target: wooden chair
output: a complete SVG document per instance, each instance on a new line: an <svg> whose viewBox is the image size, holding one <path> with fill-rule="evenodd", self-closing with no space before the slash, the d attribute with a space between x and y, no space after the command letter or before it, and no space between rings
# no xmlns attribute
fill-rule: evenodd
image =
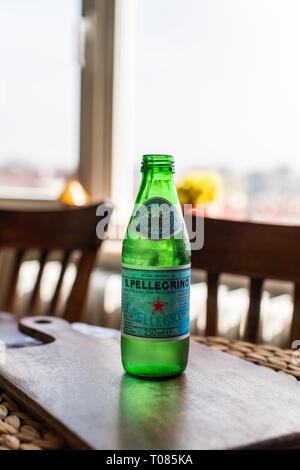
<svg viewBox="0 0 300 470"><path fill-rule="evenodd" d="M250 278L249 306L244 335L246 341L257 343L259 339L260 307L263 283L264 279L276 279L294 282L294 307L290 341L300 338L300 227L275 225L247 222L220 220L204 218L204 245L202 249L197 251L192 251L192 267L207 271L207 285L208 289L207 304L207 318L206 335L216 336L218 332L217 319L217 302L218 282L220 273L229 273L246 276ZM193 224L195 227L195 216L193 216Z"/></svg>
<svg viewBox="0 0 300 470"><path fill-rule="evenodd" d="M80 253L75 279L65 306L63 317L72 322L81 320L85 303L89 279L96 257L98 249L102 242L96 235L96 225L104 217L96 217L96 210L99 204L78 208L67 208L51 210L0 210L0 248L13 248L17 250L5 304L6 311L14 313L18 276L26 251L33 249L38 249L40 254L39 259L39 270L27 309L27 315L38 315L39 293L43 272L51 252L58 250L63 252L60 273L49 309L48 315L56 315L64 276L72 255L75 251ZM108 203L104 207L110 218L112 208Z"/></svg>

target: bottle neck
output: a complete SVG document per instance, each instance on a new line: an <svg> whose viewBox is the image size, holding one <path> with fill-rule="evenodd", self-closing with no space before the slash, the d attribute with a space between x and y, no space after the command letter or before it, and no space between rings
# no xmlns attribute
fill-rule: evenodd
<svg viewBox="0 0 300 470"><path fill-rule="evenodd" d="M143 172L142 179L136 202L139 203L143 203L147 200L153 198L161 198L166 199L173 204L178 205L178 199L176 190L175 186L174 177L173 173L169 171L158 171L155 169Z"/></svg>
<svg viewBox="0 0 300 470"><path fill-rule="evenodd" d="M142 173L151 171L153 172L170 173L174 173L174 159L172 156L168 155L144 155L142 161L142 165L141 169Z"/></svg>
<svg viewBox="0 0 300 470"><path fill-rule="evenodd" d="M175 187L173 173L174 175L174 160L172 156L158 155L144 155L143 157L141 170L142 174L142 179L138 195L136 202L141 203L148 199L155 197L165 198L175 203L177 200L177 195Z"/></svg>
<svg viewBox="0 0 300 470"><path fill-rule="evenodd" d="M142 183L147 182L153 184L161 184L174 185L174 174L168 170L163 172L160 168L159 172L157 169L151 169L153 170L148 170L144 172L142 172Z"/></svg>

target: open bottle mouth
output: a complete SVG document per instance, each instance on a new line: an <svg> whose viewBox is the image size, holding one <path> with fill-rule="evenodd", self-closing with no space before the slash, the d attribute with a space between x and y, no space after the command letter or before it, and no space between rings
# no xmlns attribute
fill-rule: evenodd
<svg viewBox="0 0 300 470"><path fill-rule="evenodd" d="M170 155L148 154L150 155L143 155L141 171L143 172L149 170L165 170L172 171L174 174L175 169L174 168L174 157Z"/></svg>

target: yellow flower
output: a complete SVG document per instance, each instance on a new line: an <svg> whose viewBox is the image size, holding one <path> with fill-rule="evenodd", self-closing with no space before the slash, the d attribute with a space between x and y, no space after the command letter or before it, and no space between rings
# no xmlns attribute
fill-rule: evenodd
<svg viewBox="0 0 300 470"><path fill-rule="evenodd" d="M194 171L184 176L186 177L177 184L177 190L180 202L182 205L186 204L190 204L194 205L199 204L205 204L209 202L216 201L221 198L223 189L223 184L221 176L217 173L212 171Z"/></svg>

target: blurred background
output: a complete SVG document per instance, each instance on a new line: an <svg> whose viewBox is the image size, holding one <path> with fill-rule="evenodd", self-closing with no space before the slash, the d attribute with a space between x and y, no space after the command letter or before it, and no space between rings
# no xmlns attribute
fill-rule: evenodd
<svg viewBox="0 0 300 470"><path fill-rule="evenodd" d="M300 64L298 59L300 6L298 0L123 0L121 8L126 24L119 25L117 51L124 62L121 67L128 82L117 87L130 95L130 110L124 111L133 122L125 124L130 134L131 155L125 165L133 185L128 188L132 202L138 187L140 159L143 153L172 153L175 157L178 182L188 173L197 170L217 172L223 188L222 196L212 210L223 216L269 220L299 221L300 215L300 141L297 134L300 124ZM83 2L79 0L48 1L28 0L2 0L0 7L0 171L1 197L37 198L57 199L67 179L78 171L80 155L80 131L81 73L85 43L91 34L94 2ZM82 3L86 3L87 21L82 20Z"/></svg>
<svg viewBox="0 0 300 470"><path fill-rule="evenodd" d="M300 4L298 0L50 0L2 0L0 4L0 206L28 207L57 205L67 185L73 184L69 203L75 205L110 198L115 205L114 225L117 229L116 240L107 241L92 278L86 319L91 323L119 327L120 298L110 294L120 290L120 232L128 220L140 180L140 160L143 153L167 153L175 156L178 193L182 203L205 204L206 216L296 225L300 224L300 65L299 56L300 34ZM290 283L266 282L263 300L263 325L265 341L281 344L292 311ZM237 336L241 330L247 307L247 280L233 276L224 276L219 296L223 335ZM202 273L194 273L192 296L192 325L195 332L201 333L206 291ZM29 261L24 271L23 294L30 290L29 281L34 275L34 261ZM56 275L50 272L46 287Z"/></svg>

